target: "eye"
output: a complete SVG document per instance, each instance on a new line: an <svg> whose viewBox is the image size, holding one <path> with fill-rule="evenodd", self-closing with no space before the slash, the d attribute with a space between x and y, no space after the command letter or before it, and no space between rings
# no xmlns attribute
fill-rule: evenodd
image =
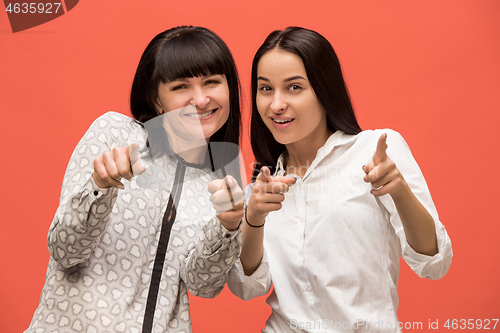
<svg viewBox="0 0 500 333"><path fill-rule="evenodd" d="M272 88L266 85L264 85L258 88L260 89L257 90L264 92L268 92L272 90Z"/></svg>
<svg viewBox="0 0 500 333"><path fill-rule="evenodd" d="M205 81L205 85L217 85L221 83L219 80L215 79L210 79Z"/></svg>
<svg viewBox="0 0 500 333"><path fill-rule="evenodd" d="M301 90L302 88L301 86L296 84L293 84L289 86L289 90L295 91L297 90Z"/></svg>
<svg viewBox="0 0 500 333"><path fill-rule="evenodd" d="M172 91L180 90L186 88L186 85L184 84L177 84L179 85L175 85L172 87L171 88Z"/></svg>

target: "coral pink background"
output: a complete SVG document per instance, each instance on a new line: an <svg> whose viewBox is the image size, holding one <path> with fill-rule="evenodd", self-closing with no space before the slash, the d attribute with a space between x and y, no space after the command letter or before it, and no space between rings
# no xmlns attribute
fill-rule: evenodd
<svg viewBox="0 0 500 333"><path fill-rule="evenodd" d="M302 26L318 31L330 40L339 55L362 129L391 128L403 134L426 177L437 208L453 242L454 260L448 275L439 281L421 280L402 263L399 288L400 300L399 317L402 322L422 322L424 326L438 319L441 328L446 319L474 319L499 318L498 305L500 272L498 263L500 222L499 201L500 177L496 174L499 168L500 78L500 2L496 0L425 0L413 1L387 0L325 1L269 0L237 1L231 0L193 1L85 0L65 15L43 25L18 33L12 34L5 11L0 12L0 138L1 146L0 329L3 333L20 332L27 328L38 302L49 256L46 244L46 235L57 206L62 178L73 148L94 119L111 109L129 115L128 94L140 55L151 38L159 32L178 25L202 25L219 34L234 54L243 84L244 104L244 150L247 166L252 162L248 138L250 68L252 56L270 31L292 25ZM193 332L255 332L262 328L270 311L263 297L246 302L237 299L226 289L213 301L192 297Z"/></svg>

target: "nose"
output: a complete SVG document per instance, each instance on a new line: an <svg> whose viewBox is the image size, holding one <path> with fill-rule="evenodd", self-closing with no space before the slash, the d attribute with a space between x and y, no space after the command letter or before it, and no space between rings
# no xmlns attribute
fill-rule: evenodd
<svg viewBox="0 0 500 333"><path fill-rule="evenodd" d="M210 99L206 92L203 88L199 87L198 87L194 89L194 90L192 98L190 102L191 105L195 105L198 108L202 108L206 107L209 103Z"/></svg>
<svg viewBox="0 0 500 333"><path fill-rule="evenodd" d="M282 113L286 111L287 105L282 96L281 93L277 92L273 95L273 99L271 103L270 107L273 113L277 113L278 114Z"/></svg>

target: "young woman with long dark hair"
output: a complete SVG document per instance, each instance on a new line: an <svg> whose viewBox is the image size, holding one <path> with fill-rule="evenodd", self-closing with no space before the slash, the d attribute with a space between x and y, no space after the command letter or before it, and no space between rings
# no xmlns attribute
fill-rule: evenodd
<svg viewBox="0 0 500 333"><path fill-rule="evenodd" d="M263 332L361 332L366 331L400 332L397 315L398 298L397 289L400 257L421 277L437 279L446 274L452 259L451 242L439 218L423 176L402 136L393 130L361 130L354 113L338 59L330 43L317 32L297 27L290 27L282 31L273 31L254 56L252 71L252 106L251 139L256 162L254 182L245 189L246 212L243 227L243 246L240 258L231 272L229 285L233 293L242 298L247 299L266 294L272 284L274 288L267 301L273 310Z"/></svg>

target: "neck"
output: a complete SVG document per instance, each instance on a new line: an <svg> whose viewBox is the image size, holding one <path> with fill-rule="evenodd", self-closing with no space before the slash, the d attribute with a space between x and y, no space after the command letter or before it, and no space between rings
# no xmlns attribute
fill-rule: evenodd
<svg viewBox="0 0 500 333"><path fill-rule="evenodd" d="M209 139L196 140L196 141L173 140L169 139L170 146L174 153L175 153L188 163L197 164L204 164L207 151L207 146Z"/></svg>
<svg viewBox="0 0 500 333"><path fill-rule="evenodd" d="M332 132L328 130L319 135L309 135L311 136L294 143L286 145L288 156L286 163L286 174L296 174L302 178L316 157L318 151L326 142L332 133Z"/></svg>
<svg viewBox="0 0 500 333"><path fill-rule="evenodd" d="M198 147L200 148L195 148L187 151L183 151L176 154L179 156L185 161L192 164L196 164L200 165L204 163L205 161L207 148L205 147Z"/></svg>

